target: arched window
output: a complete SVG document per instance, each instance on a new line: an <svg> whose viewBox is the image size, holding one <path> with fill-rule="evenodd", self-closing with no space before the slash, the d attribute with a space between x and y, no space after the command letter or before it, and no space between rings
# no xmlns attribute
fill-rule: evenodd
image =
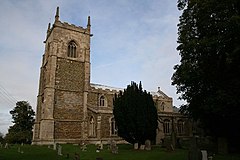
<svg viewBox="0 0 240 160"><path fill-rule="evenodd" d="M93 117L91 115L91 117L89 121L89 136L95 136L95 122Z"/></svg>
<svg viewBox="0 0 240 160"><path fill-rule="evenodd" d="M117 130L115 120L114 118L111 118L110 123L110 135L112 136L116 136L117 134Z"/></svg>
<svg viewBox="0 0 240 160"><path fill-rule="evenodd" d="M68 47L67 56L69 57L76 58L77 57L76 50L76 45L74 41L70 41L72 42L69 42Z"/></svg>
<svg viewBox="0 0 240 160"><path fill-rule="evenodd" d="M179 134L183 134L184 132L184 122L182 120L178 120L177 125L178 132Z"/></svg>
<svg viewBox="0 0 240 160"><path fill-rule="evenodd" d="M166 119L165 121L164 119L163 129L164 133L168 133L166 134L170 133L170 120Z"/></svg>
<svg viewBox="0 0 240 160"><path fill-rule="evenodd" d="M165 107L165 103L163 101L161 104L161 110L164 111Z"/></svg>
<svg viewBox="0 0 240 160"><path fill-rule="evenodd" d="M99 102L99 106L105 106L105 97L104 96L100 96Z"/></svg>

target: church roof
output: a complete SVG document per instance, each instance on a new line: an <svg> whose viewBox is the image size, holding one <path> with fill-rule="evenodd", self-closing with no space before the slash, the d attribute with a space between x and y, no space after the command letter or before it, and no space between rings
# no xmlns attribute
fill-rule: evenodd
<svg viewBox="0 0 240 160"><path fill-rule="evenodd" d="M105 90L115 91L119 92L120 91L124 91L124 89L122 88L113 87L105 85L99 84L95 84L91 83L90 86L96 89L100 89ZM159 87L157 92L151 91L150 90L150 94L154 97L154 96L166 98L169 98L166 94L161 91Z"/></svg>

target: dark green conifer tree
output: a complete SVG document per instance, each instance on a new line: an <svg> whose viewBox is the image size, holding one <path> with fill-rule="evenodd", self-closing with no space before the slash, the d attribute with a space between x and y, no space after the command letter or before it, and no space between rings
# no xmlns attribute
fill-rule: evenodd
<svg viewBox="0 0 240 160"><path fill-rule="evenodd" d="M151 94L146 92L142 90L142 85L140 81L139 87L135 82L132 82L131 85L128 85L124 92L120 92L119 95L115 95L114 101L113 103L114 107L113 112L118 130L118 135L130 143L135 143L144 144L147 139L154 141L156 137L156 131L158 124L157 120L158 118L157 111L152 98Z"/></svg>

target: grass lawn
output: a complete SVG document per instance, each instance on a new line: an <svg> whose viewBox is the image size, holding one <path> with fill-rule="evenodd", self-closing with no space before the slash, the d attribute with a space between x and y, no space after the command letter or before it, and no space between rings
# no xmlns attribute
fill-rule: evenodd
<svg viewBox="0 0 240 160"><path fill-rule="evenodd" d="M159 160L187 160L187 156L188 152L187 150L176 150L173 152L166 152L166 150L157 146L153 147L151 151L137 151L133 150L131 145L118 145L119 149L119 154L112 154L105 145L104 148L101 152L97 153L95 145L88 145L87 151L81 151L80 146L69 144L65 144L67 145L62 145L62 156L58 156L56 151L45 146L35 146L25 145L20 147L23 152L19 154L18 149L21 145L11 145L9 149L0 148L0 160L65 160L69 159L71 160L75 159L75 152L80 156L80 160L96 160L96 158L100 157L104 160ZM216 155L213 160L240 160L240 155L230 156L222 156ZM69 157L66 157L68 153Z"/></svg>

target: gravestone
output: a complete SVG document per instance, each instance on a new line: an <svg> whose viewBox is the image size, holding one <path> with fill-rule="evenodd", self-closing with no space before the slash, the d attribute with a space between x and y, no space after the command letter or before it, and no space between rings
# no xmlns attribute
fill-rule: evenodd
<svg viewBox="0 0 240 160"><path fill-rule="evenodd" d="M62 146L60 145L58 145L58 155L62 156Z"/></svg>
<svg viewBox="0 0 240 160"><path fill-rule="evenodd" d="M103 148L103 144L101 140L99 146L100 146L100 150L104 149Z"/></svg>
<svg viewBox="0 0 240 160"><path fill-rule="evenodd" d="M7 149L9 149L9 147L8 143L6 143L4 148Z"/></svg>
<svg viewBox="0 0 240 160"><path fill-rule="evenodd" d="M54 141L53 148L53 150L56 150L57 149L57 145Z"/></svg>
<svg viewBox="0 0 240 160"><path fill-rule="evenodd" d="M116 145L112 146L112 153L114 154L118 154L118 146L115 144Z"/></svg>
<svg viewBox="0 0 240 160"><path fill-rule="evenodd" d="M201 150L202 156L202 160L208 160L207 153L207 151L205 150Z"/></svg>
<svg viewBox="0 0 240 160"><path fill-rule="evenodd" d="M81 149L83 151L87 151L87 145L83 143Z"/></svg>
<svg viewBox="0 0 240 160"><path fill-rule="evenodd" d="M3 148L3 145L0 141L0 148Z"/></svg>
<svg viewBox="0 0 240 160"><path fill-rule="evenodd" d="M18 151L20 154L21 150L21 149L22 148L18 147Z"/></svg>
<svg viewBox="0 0 240 160"><path fill-rule="evenodd" d="M140 146L140 150L144 150L145 149L145 145L141 144Z"/></svg>
<svg viewBox="0 0 240 160"><path fill-rule="evenodd" d="M146 140L145 143L145 149L147 150L151 150L151 141L150 140Z"/></svg>
<svg viewBox="0 0 240 160"><path fill-rule="evenodd" d="M137 150L138 148L138 143L134 143L134 149Z"/></svg>
<svg viewBox="0 0 240 160"><path fill-rule="evenodd" d="M99 151L100 153L100 145L98 145L96 149L97 154Z"/></svg>

